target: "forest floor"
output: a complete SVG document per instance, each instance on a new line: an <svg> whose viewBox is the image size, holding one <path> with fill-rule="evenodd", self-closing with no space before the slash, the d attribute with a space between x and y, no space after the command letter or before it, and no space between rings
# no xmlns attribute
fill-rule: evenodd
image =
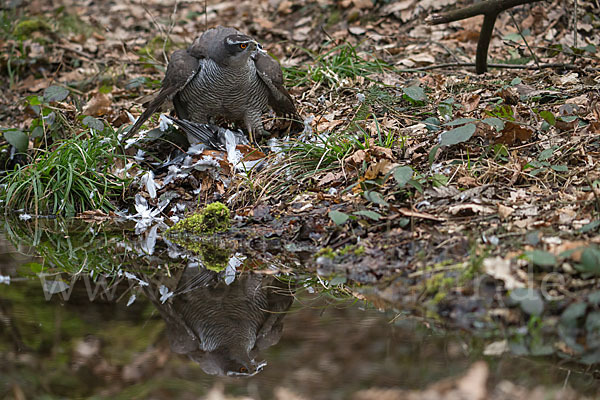
<svg viewBox="0 0 600 400"><path fill-rule="evenodd" d="M170 51L187 46L206 26L229 25L255 37L282 65L287 85L307 126L303 134L293 133L291 142L273 125L273 136L279 140L243 149L249 160L263 160L259 167L239 173L222 152L206 151L195 158L210 157L218 164L173 178L165 171L148 177L148 159L165 161L180 146L162 136L159 140L142 139L127 146L126 154L139 160L125 174L139 174L115 202L116 208L133 204L133 195L140 192L146 208L158 207L165 219L178 220L181 213L219 199L237 216L228 238L256 251L284 257L291 254L334 285L346 284L355 295L385 307L411 308L427 316L469 330L502 326L510 340L499 350L538 355L556 355L588 365L600 362L600 73L598 59L600 13L594 1L580 1L576 10L571 2L557 0L531 4L502 13L496 23L488 58L490 64L511 64L477 76L473 66L481 17L429 27L423 20L432 13L465 5L465 1L280 0L258 1L209 1L206 14L203 2L152 1L138 2L10 1L2 13L0 119L2 132L25 132L30 150L47 134L87 134L98 122L115 130L132 124L128 114L139 117L145 97L159 89ZM35 105L54 113L51 123L38 117ZM92 210L80 215L88 219L102 219L110 214ZM114 164L114 175L123 174L124 162Z"/></svg>

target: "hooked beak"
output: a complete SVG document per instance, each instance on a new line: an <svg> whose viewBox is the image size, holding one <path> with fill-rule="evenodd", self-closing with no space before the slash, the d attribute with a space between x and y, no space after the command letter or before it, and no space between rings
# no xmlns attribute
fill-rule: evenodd
<svg viewBox="0 0 600 400"><path fill-rule="evenodd" d="M267 51L265 51L260 43L256 42L256 48L255 52L257 53L261 53L266 55L267 53Z"/></svg>

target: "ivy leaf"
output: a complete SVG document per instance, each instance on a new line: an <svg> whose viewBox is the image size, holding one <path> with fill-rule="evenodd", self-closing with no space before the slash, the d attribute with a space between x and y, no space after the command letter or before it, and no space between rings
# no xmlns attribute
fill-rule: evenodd
<svg viewBox="0 0 600 400"><path fill-rule="evenodd" d="M476 129L475 124L470 123L463 126L444 132L441 136L440 145L444 146L448 146L460 143L465 142L470 139L473 134L475 133Z"/></svg>
<svg viewBox="0 0 600 400"><path fill-rule="evenodd" d="M544 150L539 154L538 159L540 161L544 161L550 158L553 154L556 149L556 145L552 147Z"/></svg>
<svg viewBox="0 0 600 400"><path fill-rule="evenodd" d="M538 266L545 267L550 267L556 265L556 257L552 254L548 252L540 250L532 250L534 251L529 251L525 253L526 258L530 260L534 264Z"/></svg>
<svg viewBox="0 0 600 400"><path fill-rule="evenodd" d="M394 169L393 174L394 178L397 182L399 187L403 187L412 179L414 172L412 168L408 166L402 166Z"/></svg>
<svg viewBox="0 0 600 400"><path fill-rule="evenodd" d="M556 121L556 119L553 113L549 111L545 110L539 112L540 117L544 119L547 123L553 126L555 125Z"/></svg>
<svg viewBox="0 0 600 400"><path fill-rule="evenodd" d="M562 324L567 326L571 325L575 325L578 318L582 317L584 315L587 308L587 304L583 302L579 302L577 303L573 303L568 306L561 315L560 319Z"/></svg>
<svg viewBox="0 0 600 400"><path fill-rule="evenodd" d="M515 304L519 304L520 308L526 313L530 315L541 315L544 309L544 303L539 291L528 288L518 288L511 291L509 296L510 300Z"/></svg>
<svg viewBox="0 0 600 400"><path fill-rule="evenodd" d="M364 195L365 199L379 205L388 206L389 204L385 201L380 193L372 191L365 191L363 195Z"/></svg>
<svg viewBox="0 0 600 400"><path fill-rule="evenodd" d="M344 276L336 276L331 279L330 282L329 282L331 286L335 286L339 285L344 284L347 282L347 278Z"/></svg>
<svg viewBox="0 0 600 400"><path fill-rule="evenodd" d="M503 130L505 126L504 121L498 118L494 117L489 117L491 118L486 118L482 120L482 122L495 128L497 132L499 132Z"/></svg>
<svg viewBox="0 0 600 400"><path fill-rule="evenodd" d="M49 86L44 92L44 98L45 102L59 102L65 100L68 96L70 92L66 88L59 86Z"/></svg>
<svg viewBox="0 0 600 400"><path fill-rule="evenodd" d="M551 165L551 169L557 172L568 172L568 167L565 165Z"/></svg>
<svg viewBox="0 0 600 400"><path fill-rule="evenodd" d="M16 148L18 152L24 152L28 149L29 139L27 135L21 131L17 130L10 130L3 133L4 137L7 141L10 144Z"/></svg>
<svg viewBox="0 0 600 400"><path fill-rule="evenodd" d="M579 231L580 233L584 233L591 232L597 230L600 226L600 220L595 220L581 227Z"/></svg>
<svg viewBox="0 0 600 400"><path fill-rule="evenodd" d="M350 216L349 215L339 211L335 210L331 211L328 214L330 218L336 225L342 225L348 220Z"/></svg>
<svg viewBox="0 0 600 400"><path fill-rule="evenodd" d="M144 77L137 77L131 79L125 84L125 88L126 90L130 90L141 86L146 82L146 78Z"/></svg>
<svg viewBox="0 0 600 400"><path fill-rule="evenodd" d="M586 272L590 272L600 276L600 249L598 249L593 247L589 247L582 251L581 258L581 269Z"/></svg>
<svg viewBox="0 0 600 400"><path fill-rule="evenodd" d="M477 121L476 119L472 118L458 118L456 119L451 121L444 124L446 126L453 126L462 125L468 123Z"/></svg>
<svg viewBox="0 0 600 400"><path fill-rule="evenodd" d="M440 122L438 118L434 117L429 117L422 121L426 126L427 131L439 131Z"/></svg>
<svg viewBox="0 0 600 400"><path fill-rule="evenodd" d="M363 210L355 212L352 214L359 216L363 216L371 219L375 221L379 221L382 217L379 213L373 211L367 210Z"/></svg>
<svg viewBox="0 0 600 400"><path fill-rule="evenodd" d="M86 116L82 121L83 124L91 129L92 129L98 132L102 131L104 128L104 123L101 121L91 116Z"/></svg>
<svg viewBox="0 0 600 400"><path fill-rule="evenodd" d="M415 101L425 101L426 97L425 93L423 89L417 86L409 86L411 87L404 88L402 89L405 95L406 95L410 98Z"/></svg>

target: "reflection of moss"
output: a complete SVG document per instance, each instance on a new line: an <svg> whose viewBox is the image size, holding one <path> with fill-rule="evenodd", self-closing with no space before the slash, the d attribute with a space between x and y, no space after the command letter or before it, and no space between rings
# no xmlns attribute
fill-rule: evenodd
<svg viewBox="0 0 600 400"><path fill-rule="evenodd" d="M437 304L443 300L447 296L448 292L452 289L456 282L456 277L448 277L442 272L433 275L428 279L424 281L425 290L428 295L433 295L432 303Z"/></svg>
<svg viewBox="0 0 600 400"><path fill-rule="evenodd" d="M198 255L202 261L205 268L214 271L219 272L225 269L232 254L232 251L228 248L219 246L216 242L208 240L199 239L199 240L192 241L187 238L172 238L173 242Z"/></svg>
<svg viewBox="0 0 600 400"><path fill-rule="evenodd" d="M365 251L364 246L354 245L347 245L342 248L335 251L329 247L322 248L316 253L315 257L324 257L329 258L333 260L337 257L342 257L348 255L361 256Z"/></svg>
<svg viewBox="0 0 600 400"><path fill-rule="evenodd" d="M215 202L206 206L202 212L193 215L179 222L168 230L167 232L172 234L176 233L201 234L212 234L225 231L231 226L230 211L223 203Z"/></svg>
<svg viewBox="0 0 600 400"><path fill-rule="evenodd" d="M228 249L219 247L218 245L211 243L204 243L203 250L200 254L205 268L218 272L222 271L226 267L231 256L231 251Z"/></svg>
<svg viewBox="0 0 600 400"><path fill-rule="evenodd" d="M323 247L325 248L321 248L315 255L315 258L319 257L323 257L333 259L335 258L336 254L330 247Z"/></svg>

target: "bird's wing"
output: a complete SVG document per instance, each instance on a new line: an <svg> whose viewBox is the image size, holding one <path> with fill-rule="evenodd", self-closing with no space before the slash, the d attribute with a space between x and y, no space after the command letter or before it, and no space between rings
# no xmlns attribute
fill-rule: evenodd
<svg viewBox="0 0 600 400"><path fill-rule="evenodd" d="M157 96L149 103L146 109L126 135L124 139L128 138L138 131L144 122L167 100L171 100L179 92L191 81L201 68L201 58L193 56L186 50L178 50L173 53L169 62L165 76L162 82L161 89Z"/></svg>
<svg viewBox="0 0 600 400"><path fill-rule="evenodd" d="M299 118L294 102L292 98L283 85L283 74L279 63L274 59L268 55L259 51L256 55L254 59L258 75L263 82L265 83L269 90L269 106L274 110L276 114Z"/></svg>
<svg viewBox="0 0 600 400"><path fill-rule="evenodd" d="M171 117L170 118L190 139L190 135L194 139L196 143L202 143L210 149L219 150L225 150L225 146L219 141L219 127L215 125L194 122L183 119L182 120Z"/></svg>

